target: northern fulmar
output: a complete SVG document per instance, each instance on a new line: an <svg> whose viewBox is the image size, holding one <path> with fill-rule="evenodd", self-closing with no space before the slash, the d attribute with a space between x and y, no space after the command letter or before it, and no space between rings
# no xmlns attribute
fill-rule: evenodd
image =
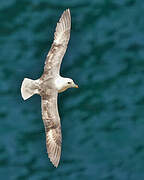
<svg viewBox="0 0 144 180"><path fill-rule="evenodd" d="M71 21L71 17L69 8L63 12L63 13L58 23L57 24L56 29L54 35L54 40L46 58L44 69L44 71L42 75L39 79L35 80L27 79L29 78L24 78L23 82L22 83L21 90L22 98L25 100L29 98L33 95L38 93L41 97L41 99L42 117L45 129L46 137L46 144L48 156L50 160L55 167L57 167L59 163L61 154L61 142L62 144L61 128L60 119L57 106L57 99L58 93L62 92L69 88L78 88L78 85L75 84L73 80L69 78L65 78L60 76L60 66L64 55L66 51L68 42L70 37Z"/></svg>

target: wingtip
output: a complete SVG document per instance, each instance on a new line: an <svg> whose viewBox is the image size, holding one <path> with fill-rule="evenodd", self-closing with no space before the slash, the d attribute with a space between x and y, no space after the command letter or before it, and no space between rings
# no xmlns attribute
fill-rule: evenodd
<svg viewBox="0 0 144 180"><path fill-rule="evenodd" d="M67 11L70 13L70 9L68 7Z"/></svg>
<svg viewBox="0 0 144 180"><path fill-rule="evenodd" d="M55 160L49 157L51 163L52 163L55 168L57 168L59 164L59 160L55 161Z"/></svg>
<svg viewBox="0 0 144 180"><path fill-rule="evenodd" d="M69 8L65 10L64 13L68 13L70 16L70 9Z"/></svg>
<svg viewBox="0 0 144 180"><path fill-rule="evenodd" d="M57 168L60 162L60 156L58 155L59 156L53 155L52 156L49 152L48 154L48 158L49 158L51 163L52 163L55 168ZM60 152L61 154L61 151L59 147L58 149Z"/></svg>
<svg viewBox="0 0 144 180"><path fill-rule="evenodd" d="M70 9L69 8L64 11L65 16L67 16L70 20L71 22L71 16Z"/></svg>

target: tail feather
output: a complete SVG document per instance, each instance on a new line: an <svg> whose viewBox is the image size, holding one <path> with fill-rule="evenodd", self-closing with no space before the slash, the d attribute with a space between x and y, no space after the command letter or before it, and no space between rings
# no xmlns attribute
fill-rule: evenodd
<svg viewBox="0 0 144 180"><path fill-rule="evenodd" d="M38 80L33 80L26 78L24 78L24 79L21 86L21 94L23 99L25 100L31 97L32 95L37 94L38 94L38 87L37 89Z"/></svg>

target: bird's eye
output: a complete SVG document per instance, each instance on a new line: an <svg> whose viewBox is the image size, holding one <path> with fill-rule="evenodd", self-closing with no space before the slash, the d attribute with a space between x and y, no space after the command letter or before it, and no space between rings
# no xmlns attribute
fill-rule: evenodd
<svg viewBox="0 0 144 180"><path fill-rule="evenodd" d="M68 84L71 84L71 82L68 82Z"/></svg>

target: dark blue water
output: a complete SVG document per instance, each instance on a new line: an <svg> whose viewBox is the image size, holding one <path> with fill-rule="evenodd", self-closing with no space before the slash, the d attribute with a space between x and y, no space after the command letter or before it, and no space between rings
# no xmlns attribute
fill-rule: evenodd
<svg viewBox="0 0 144 180"><path fill-rule="evenodd" d="M90 180L132 180L144 180L144 15L144 1L140 0L74 0L69 1L49 0L20 0L1 0L0 3L0 180ZM62 65L61 74L66 77L70 77L76 81L79 85L80 89L71 89L61 94L59 98L59 108L62 124L63 143L61 160L58 169L54 168L47 157L45 142L45 136L43 123L41 118L40 97L36 95L24 102L21 97L20 90L21 83L24 77L35 79L39 78L42 72L46 55L52 43L54 30L57 22L61 14L66 8L70 8L72 17L72 27L70 43Z"/></svg>

